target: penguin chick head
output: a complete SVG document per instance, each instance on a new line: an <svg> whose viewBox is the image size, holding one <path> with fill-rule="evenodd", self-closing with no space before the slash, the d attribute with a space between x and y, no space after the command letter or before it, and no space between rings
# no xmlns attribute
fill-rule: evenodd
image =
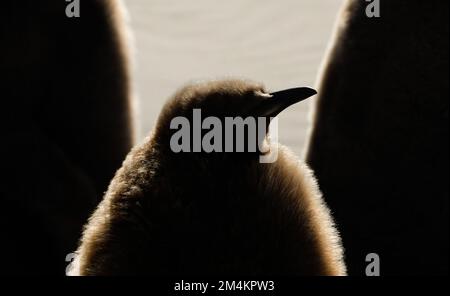
<svg viewBox="0 0 450 296"><path fill-rule="evenodd" d="M208 118L214 118L216 122L220 121L222 129L222 152L225 148L227 119L243 118L243 120L252 119L258 124L262 122L266 123L265 129L266 135L270 121L286 108L317 93L309 88L298 88L272 93L268 93L262 84L241 80L221 80L188 85L178 91L165 105L160 115L153 135L159 145L167 147L173 136L177 131L173 129L175 118L183 118L185 122L189 124L190 132L195 135L195 129L201 128L201 132L197 134L202 140L204 135L210 131L212 124L206 124L202 121ZM188 144L195 151L195 140L192 136ZM233 141L235 145L237 136L235 132ZM246 145L245 152L250 151ZM201 118L195 117L201 114ZM249 134L247 129L245 136Z"/></svg>

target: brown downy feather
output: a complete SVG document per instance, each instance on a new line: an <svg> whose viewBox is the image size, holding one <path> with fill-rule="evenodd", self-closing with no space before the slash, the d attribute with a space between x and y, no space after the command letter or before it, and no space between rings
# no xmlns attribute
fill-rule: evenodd
<svg viewBox="0 0 450 296"><path fill-rule="evenodd" d="M339 236L334 227L331 216L322 199L311 171L285 147L272 143L272 149L280 148L277 162L270 164L260 164L258 153L173 153L168 146L172 132L169 128L171 119L177 116L190 117L193 108L201 108L205 118L212 115L222 118L226 116L238 116L263 99L259 94L264 92L264 88L258 84L241 81L219 81L188 86L178 92L166 105L150 138L142 145L131 152L113 180L105 197L86 227L79 251L79 256L72 272L75 275L138 275L142 274L161 275L230 274L259 275L342 275L346 273Z"/></svg>

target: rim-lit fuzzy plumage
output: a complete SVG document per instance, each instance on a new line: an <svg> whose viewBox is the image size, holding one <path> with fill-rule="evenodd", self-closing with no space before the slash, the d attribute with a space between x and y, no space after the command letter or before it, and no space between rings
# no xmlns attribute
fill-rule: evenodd
<svg viewBox="0 0 450 296"><path fill-rule="evenodd" d="M279 159L273 164L259 164L258 154L246 153L172 153L168 144L171 132L168 127L172 118L189 114L193 108L201 108L205 114L218 116L231 115L237 116L266 98L264 88L259 84L236 80L228 80L191 85L180 90L164 107L154 131L146 142L132 151L112 182L104 199L86 227L72 275L128 275L145 274L160 275L231 274L254 275L345 275L341 244L330 214L322 199L311 171L286 148L276 143L272 143L272 149L279 148Z"/></svg>

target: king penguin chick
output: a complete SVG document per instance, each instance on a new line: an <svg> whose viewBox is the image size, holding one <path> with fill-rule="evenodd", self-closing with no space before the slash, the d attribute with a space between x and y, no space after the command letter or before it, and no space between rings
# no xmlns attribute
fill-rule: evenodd
<svg viewBox="0 0 450 296"><path fill-rule="evenodd" d="M339 227L346 252L346 261L349 275L365 275L367 267L366 256L372 252L380 256L382 275L390 276L405 275L447 275L449 271L449 124L449 39L449 1L382 1L379 18L369 18L366 11L369 4L359 0L346 0L343 6L330 49L325 59L322 73L319 79L319 95L317 99L314 127L312 132L306 160L316 174L319 185Z"/></svg>
<svg viewBox="0 0 450 296"><path fill-rule="evenodd" d="M82 1L81 18L71 18L66 15L66 8L76 2L48 0L3 1L0 11L0 79L1 83L0 132L3 141L0 146L2 176L0 183L0 202L2 209L0 225L4 239L0 245L0 252L3 256L2 271L10 275L63 275L67 264L64 259L77 246L85 221L101 200L113 176L134 144L133 104L125 12L120 0L102 0Z"/></svg>
<svg viewBox="0 0 450 296"><path fill-rule="evenodd" d="M346 275L346 268L343 262L341 244L328 209L323 202L311 171L286 148L276 143L270 143L270 153L278 152L278 161L268 164L259 163L259 152L229 153L221 152L176 153L171 150L170 141L175 132L171 127L172 118L183 117L193 122L193 109L201 109L203 117L214 116L222 121L227 117L273 117L291 105L316 93L311 89L303 88L268 94L260 84L245 81L229 80L190 85L180 90L163 108L153 132L148 141L131 152L111 183L108 192L86 226L71 275L196 275L200 274L219 275L227 274L254 275Z"/></svg>

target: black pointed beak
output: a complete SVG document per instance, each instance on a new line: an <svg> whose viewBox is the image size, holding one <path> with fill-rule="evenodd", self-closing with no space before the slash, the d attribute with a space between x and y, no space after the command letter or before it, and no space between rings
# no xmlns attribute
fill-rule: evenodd
<svg viewBox="0 0 450 296"><path fill-rule="evenodd" d="M302 101L312 96L317 94L316 90L306 87L299 88L294 88L276 92L270 94L270 96L264 102L260 108L259 116L275 117L284 110L290 106Z"/></svg>

